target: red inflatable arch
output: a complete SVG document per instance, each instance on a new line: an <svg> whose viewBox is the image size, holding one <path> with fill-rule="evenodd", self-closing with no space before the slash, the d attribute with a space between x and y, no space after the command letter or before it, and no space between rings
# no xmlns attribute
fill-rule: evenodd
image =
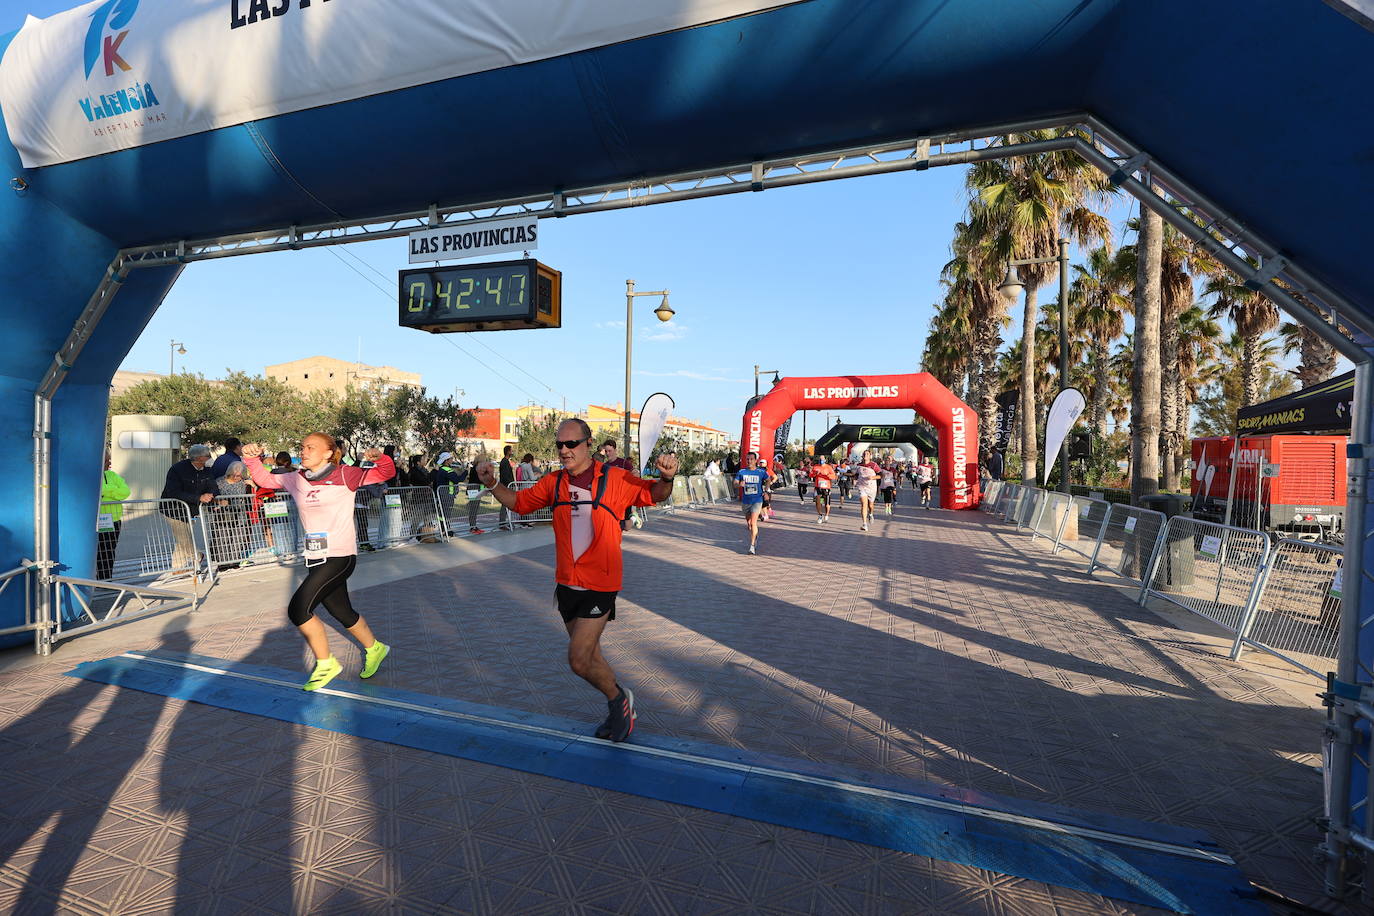
<svg viewBox="0 0 1374 916"><path fill-rule="evenodd" d="M772 462L776 429L798 410L845 409L913 409L938 431L942 508L965 510L979 505L979 482L977 466L978 424L976 413L930 374L920 373L902 375L784 378L745 412L741 442L741 457L752 451Z"/></svg>

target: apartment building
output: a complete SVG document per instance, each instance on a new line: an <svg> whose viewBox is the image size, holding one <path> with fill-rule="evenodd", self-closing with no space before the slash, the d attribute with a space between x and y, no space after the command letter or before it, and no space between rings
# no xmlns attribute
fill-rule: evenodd
<svg viewBox="0 0 1374 916"><path fill-rule="evenodd" d="M422 387L421 375L389 366L371 366L324 356L314 356L265 367L264 372L267 377L280 380L300 392L328 391L341 397L349 385L360 387L378 385L388 390L403 386Z"/></svg>

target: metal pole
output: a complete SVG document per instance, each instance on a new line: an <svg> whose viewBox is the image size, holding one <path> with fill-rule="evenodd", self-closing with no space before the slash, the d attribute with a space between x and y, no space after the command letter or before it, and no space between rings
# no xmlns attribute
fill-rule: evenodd
<svg viewBox="0 0 1374 916"><path fill-rule="evenodd" d="M634 282L631 278L626 280L626 307L625 383L624 406L623 435L622 446L626 455L630 454L631 390L632 330L632 310L634 294ZM644 456L639 456L638 460L642 460Z"/></svg>
<svg viewBox="0 0 1374 916"><path fill-rule="evenodd" d="M806 411L802 410L802 427L801 450L802 455L805 456L809 454L807 448L806 421Z"/></svg>
<svg viewBox="0 0 1374 916"><path fill-rule="evenodd" d="M759 397L759 384L758 380L759 376L759 365L754 363L754 375L755 397Z"/></svg>
<svg viewBox="0 0 1374 916"><path fill-rule="evenodd" d="M1360 679L1360 657L1362 598L1364 590L1364 555L1367 543L1366 520L1371 425L1370 412L1374 405L1374 368L1365 360L1355 365L1354 413L1348 460L1345 553L1342 564L1342 591L1339 623L1336 680L1345 685L1356 685ZM1329 822L1324 845L1326 893L1334 897L1344 896L1347 883L1347 854L1351 825L1352 759L1357 738L1355 728L1358 718L1350 700L1332 696L1331 718L1325 734L1330 748L1330 797L1327 803ZM1369 832L1371 824L1366 816L1365 831ZM1366 796L1366 814L1371 809Z"/></svg>
<svg viewBox="0 0 1374 916"><path fill-rule="evenodd" d="M1067 240L1061 238L1058 243L1059 247L1059 304L1060 392L1064 391L1069 385L1068 373L1069 369L1068 329L1068 271L1069 261ZM1060 447L1061 471L1061 483L1060 490L1066 494L1070 492L1068 445L1070 436L1066 436Z"/></svg>

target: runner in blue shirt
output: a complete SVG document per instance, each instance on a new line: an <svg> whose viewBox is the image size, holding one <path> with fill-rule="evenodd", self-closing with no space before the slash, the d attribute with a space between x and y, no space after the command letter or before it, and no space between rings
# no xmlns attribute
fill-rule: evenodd
<svg viewBox="0 0 1374 916"><path fill-rule="evenodd" d="M759 520L764 504L764 496L770 483L777 478L765 467L756 467L759 462L757 452L749 452L744 464L735 476L743 512L750 535L749 555L755 554Z"/></svg>

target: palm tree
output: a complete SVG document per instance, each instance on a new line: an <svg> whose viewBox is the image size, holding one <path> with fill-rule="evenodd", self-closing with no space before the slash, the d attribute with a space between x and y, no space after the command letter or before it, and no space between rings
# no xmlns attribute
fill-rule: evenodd
<svg viewBox="0 0 1374 916"><path fill-rule="evenodd" d="M1056 255L1061 234L1083 246L1110 240L1110 224L1092 205L1100 205L1115 191L1101 173L1072 152L1050 152L1008 160L979 162L971 167L966 182L971 194L968 228L977 242L981 262L996 271L1014 259L1045 258ZM1023 425L1021 461L1024 479L1034 480L1036 469L1036 396L1031 384L1035 374L1035 329L1038 316L1037 291L1050 279L1053 263L1019 268L1024 287L1022 338L1029 345L1022 350L1021 416L1027 420ZM1065 134L1063 130L1033 132L1004 138L1004 142L1013 143L1047 139Z"/></svg>
<svg viewBox="0 0 1374 916"><path fill-rule="evenodd" d="M1205 285L1205 292L1214 297L1208 312L1209 317L1229 317L1242 343L1241 364L1242 400L1239 406L1243 407L1259 402L1264 374L1263 336L1279 326L1279 314L1273 302L1261 293L1246 286L1232 274L1227 272L1214 275Z"/></svg>
<svg viewBox="0 0 1374 916"><path fill-rule="evenodd" d="M931 319L922 360L923 370L931 374L952 391L964 397L965 379L970 379L974 368L970 356L972 332L971 317L966 303L960 297L948 296L943 307L937 307Z"/></svg>
<svg viewBox="0 0 1374 916"><path fill-rule="evenodd" d="M971 335L966 344L969 363L970 389L968 399L978 412L980 419L980 449L992 449L997 430L993 420L997 413L996 397L1000 390L997 381L997 354L1002 342L1001 331L1008 321L1006 300L994 289L997 278L985 263L977 257L977 239L966 221L956 225L951 247L952 258L943 268L942 277L948 288L947 301L956 299L965 305L970 315Z"/></svg>
<svg viewBox="0 0 1374 916"><path fill-rule="evenodd" d="M1108 406L1111 389L1109 380L1111 351L1111 343L1124 333L1124 317L1131 301L1124 291L1128 285L1128 275L1120 255L1113 256L1107 246L1100 246L1089 252L1086 265L1076 264L1071 299L1079 304L1075 316L1075 329L1086 338L1093 372L1090 401L1088 406L1089 422L1100 440L1105 440L1107 434Z"/></svg>
<svg viewBox="0 0 1374 916"><path fill-rule="evenodd" d="M1134 253L1136 270L1133 294L1133 307L1135 312L1131 419L1131 501L1138 504L1141 497L1158 492L1160 463L1159 459L1161 426L1161 334L1163 243L1163 219L1152 210L1142 207Z"/></svg>
<svg viewBox="0 0 1374 916"><path fill-rule="evenodd" d="M1203 308L1195 304L1181 313L1178 319L1179 340L1178 359L1180 383L1175 393L1178 400L1174 413L1176 423L1175 434L1180 442L1189 443L1191 436L1191 421L1192 405L1198 400L1203 383L1202 376L1203 367L1216 360L1222 336L1220 325L1207 317ZM1183 469L1191 457L1191 448L1185 445L1174 453L1174 478L1180 482Z"/></svg>
<svg viewBox="0 0 1374 916"><path fill-rule="evenodd" d="M1295 374L1301 388L1310 387L1328 379L1334 374L1337 364L1337 355L1335 349L1314 331L1296 322L1284 322L1278 330L1284 354L1290 355L1296 352L1301 356Z"/></svg>

